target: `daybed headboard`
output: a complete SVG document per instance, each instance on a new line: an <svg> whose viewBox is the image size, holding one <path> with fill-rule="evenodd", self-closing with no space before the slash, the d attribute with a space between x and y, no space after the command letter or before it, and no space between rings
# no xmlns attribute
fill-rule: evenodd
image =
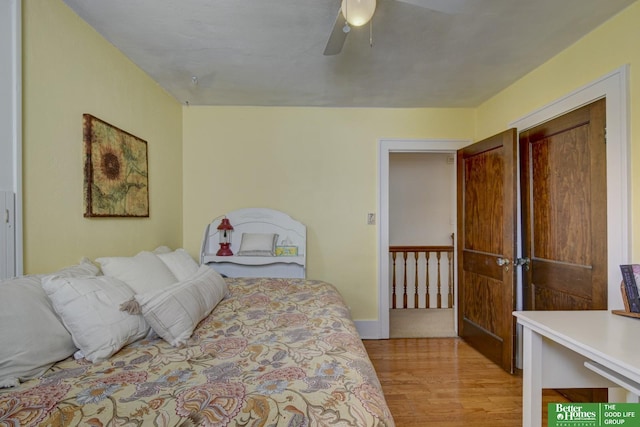
<svg viewBox="0 0 640 427"><path fill-rule="evenodd" d="M204 234L201 252L201 263L210 265L221 273L231 277L285 277L304 278L306 274L306 226L280 211L264 208L247 208L230 212L214 220L206 226ZM236 256L240 247L243 233L273 233L278 234L277 244L278 248L278 256ZM217 228L223 217L228 218L234 230L231 236L231 249L234 256L216 256L219 246L219 232Z"/></svg>

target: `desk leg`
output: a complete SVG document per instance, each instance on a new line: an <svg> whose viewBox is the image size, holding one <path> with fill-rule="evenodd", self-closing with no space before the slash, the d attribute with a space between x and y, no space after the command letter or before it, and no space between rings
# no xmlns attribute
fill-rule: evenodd
<svg viewBox="0 0 640 427"><path fill-rule="evenodd" d="M538 427L542 425L542 413L541 409L542 403L542 365L543 341L541 336L525 326L523 329L523 427Z"/></svg>

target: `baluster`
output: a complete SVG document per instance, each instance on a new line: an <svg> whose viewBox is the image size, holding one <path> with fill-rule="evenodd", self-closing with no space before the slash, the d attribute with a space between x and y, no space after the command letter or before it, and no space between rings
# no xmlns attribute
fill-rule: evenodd
<svg viewBox="0 0 640 427"><path fill-rule="evenodd" d="M393 266L392 287L392 308L396 310L396 257L397 253L396 252L392 252Z"/></svg>
<svg viewBox="0 0 640 427"><path fill-rule="evenodd" d="M415 264L415 269L414 290L414 308L419 308L419 304L418 287L419 282L418 279L418 264L419 252L415 251L417 252L414 252Z"/></svg>
<svg viewBox="0 0 640 427"><path fill-rule="evenodd" d="M441 253L439 250L437 253L437 308L442 308L441 297Z"/></svg>
<svg viewBox="0 0 640 427"><path fill-rule="evenodd" d="M404 285L403 304L403 308L407 308L408 304L407 297L407 252L405 251L403 252L404 264Z"/></svg>
<svg viewBox="0 0 640 427"><path fill-rule="evenodd" d="M453 251L448 251L447 253L447 257L449 260L449 295L449 299L448 297L449 303L449 308L453 308L453 296L454 298L453 291Z"/></svg>
<svg viewBox="0 0 640 427"><path fill-rule="evenodd" d="M414 301L413 308L420 308L420 288L419 279L421 259L420 261L421 252L425 254L425 308L431 308L431 279L430 274L431 266L430 264L431 252L436 252L437 283L434 287L433 294L436 299L434 303L435 308L443 308L443 305L451 309L454 305L455 292L454 285L454 246L390 246L389 249L393 263L392 270L392 301L391 308L395 309L400 308L408 309L408 295L411 291L409 287L407 268L409 253L413 253L415 270L413 286L414 286L413 299ZM448 269L447 282L448 286L447 299L446 303L443 303L442 291L443 281L443 265L442 254L447 252L447 261ZM402 279L398 278L398 254L402 252L404 268ZM403 289L402 308L398 301L398 281L403 279Z"/></svg>
<svg viewBox="0 0 640 427"><path fill-rule="evenodd" d="M426 268L425 287L425 296L426 304L425 308L430 308L430 286L429 269L429 265L430 251L425 251L425 262Z"/></svg>
<svg viewBox="0 0 640 427"><path fill-rule="evenodd" d="M453 267L454 255L453 249L455 246L455 233L451 233L450 237L451 239L451 250L447 251L448 265L449 269L448 280L448 308L453 308L454 294L454 271Z"/></svg>
<svg viewBox="0 0 640 427"><path fill-rule="evenodd" d="M453 308L453 251L448 251L447 253L449 270L448 283L448 306L449 308Z"/></svg>

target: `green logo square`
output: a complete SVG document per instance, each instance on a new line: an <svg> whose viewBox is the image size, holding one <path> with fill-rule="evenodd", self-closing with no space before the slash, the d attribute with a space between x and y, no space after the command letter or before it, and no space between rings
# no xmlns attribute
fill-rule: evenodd
<svg viewBox="0 0 640 427"><path fill-rule="evenodd" d="M548 406L548 427L592 427L611 426L640 427L640 403L550 403Z"/></svg>

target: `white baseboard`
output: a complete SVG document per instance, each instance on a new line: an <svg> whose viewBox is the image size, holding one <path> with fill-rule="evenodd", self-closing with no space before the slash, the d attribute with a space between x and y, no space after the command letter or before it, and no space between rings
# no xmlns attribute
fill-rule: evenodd
<svg viewBox="0 0 640 427"><path fill-rule="evenodd" d="M387 339L380 336L380 330L379 321L367 320L362 321L354 321L355 325L357 329L361 339Z"/></svg>

